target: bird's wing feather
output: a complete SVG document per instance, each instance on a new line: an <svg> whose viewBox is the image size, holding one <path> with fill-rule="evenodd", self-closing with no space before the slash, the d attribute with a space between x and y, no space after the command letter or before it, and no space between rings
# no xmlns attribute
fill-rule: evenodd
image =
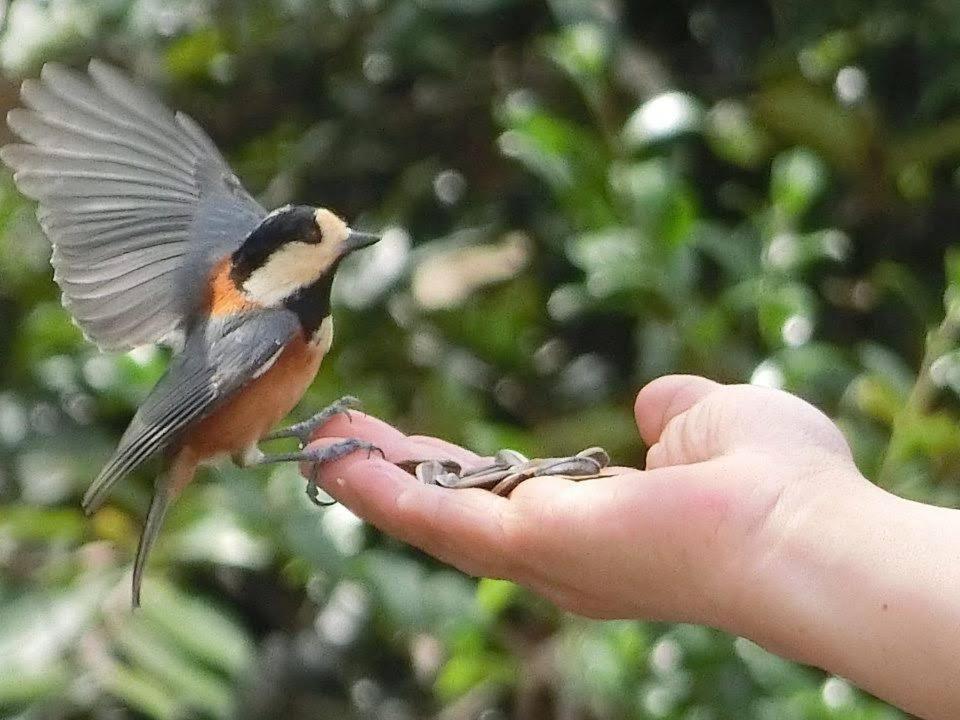
<svg viewBox="0 0 960 720"><path fill-rule="evenodd" d="M84 511L93 513L102 503L106 494L115 483L146 460L169 446L188 425L206 416L270 365L287 344L301 330L296 315L286 309L269 309L241 315L213 318L187 336L185 351L175 356L167 372L140 407L124 434L116 451L87 492L83 500Z"/></svg>
<svg viewBox="0 0 960 720"><path fill-rule="evenodd" d="M194 121L182 113L173 114L147 92L135 86L114 68L96 60L90 62L88 77L55 64L44 65L40 79L25 81L20 94L28 109L14 109L8 115L8 125L27 144L13 144L0 149L0 158L14 170L14 179L21 192L39 202L38 219L54 247L52 261L65 304L85 333L103 349L126 349L157 341L180 347L187 320L202 303L206 277L214 263L235 249L267 213L245 190L211 141Z"/></svg>

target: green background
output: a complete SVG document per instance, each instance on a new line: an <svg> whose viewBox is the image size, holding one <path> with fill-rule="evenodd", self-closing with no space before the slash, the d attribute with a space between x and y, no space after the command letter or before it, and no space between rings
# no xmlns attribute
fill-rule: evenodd
<svg viewBox="0 0 960 720"><path fill-rule="evenodd" d="M957 2L775 1L284 0L13 0L0 29L0 110L16 105L18 83L52 58L80 68L93 55L125 68L208 129L250 189L270 207L293 201L329 206L363 228L387 228L385 241L343 269L335 289L337 339L299 417L349 391L369 410L412 432L437 434L486 453L506 445L539 456L603 444L620 464L643 462L630 409L641 384L669 371L782 387L816 403L841 424L866 475L899 494L948 506L959 503L960 257L951 253L960 222L960 6ZM0 192L0 716L28 718L436 718L443 720L662 718L684 720L905 717L839 679L782 661L749 642L699 627L578 620L506 582L474 581L370 530L342 507L321 511L309 504L294 467L258 472L223 468L204 473L172 511L151 562L142 611L129 612L129 568L153 479L147 471L122 484L104 510L85 520L77 501L166 363L159 350L100 356L61 310L32 205L19 196L3 170Z"/></svg>

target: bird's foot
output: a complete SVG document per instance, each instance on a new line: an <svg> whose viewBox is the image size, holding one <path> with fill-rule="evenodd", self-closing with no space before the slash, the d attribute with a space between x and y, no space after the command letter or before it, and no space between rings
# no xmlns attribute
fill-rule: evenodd
<svg viewBox="0 0 960 720"><path fill-rule="evenodd" d="M319 475L322 465L334 461L354 452L366 450L368 459L375 451L385 458L382 449L368 442L353 438L349 438L327 446L307 449L302 452L304 462L314 463L306 487L306 493L311 502L320 507L326 507L336 504L336 500L324 501L319 499Z"/></svg>
<svg viewBox="0 0 960 720"><path fill-rule="evenodd" d="M351 419L349 411L359 409L362 403L354 396L344 396L326 407L307 420L295 424L278 430L266 435L263 439L267 441L294 437L298 439L301 449L309 443L317 429L336 416L342 414Z"/></svg>
<svg viewBox="0 0 960 720"><path fill-rule="evenodd" d="M385 457L384 452L378 447L368 442L355 438L348 438L329 445L317 447L308 447L294 453L284 453L265 455L258 459L258 464L266 464L282 462L290 462L309 463L313 465L306 487L306 494L314 504L324 508L336 502L319 500L319 473L322 465L339 459L354 452L366 450L368 458L375 452Z"/></svg>

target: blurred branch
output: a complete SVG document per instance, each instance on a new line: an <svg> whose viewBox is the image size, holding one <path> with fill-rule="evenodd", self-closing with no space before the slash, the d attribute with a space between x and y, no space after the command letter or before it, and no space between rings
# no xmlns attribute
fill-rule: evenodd
<svg viewBox="0 0 960 720"><path fill-rule="evenodd" d="M791 143L809 146L829 160L830 164L848 173L860 172L866 166L872 133L865 120L850 109L839 106L828 92L805 81L796 79L782 82L762 89L755 98L754 106L764 125Z"/></svg>
<svg viewBox="0 0 960 720"><path fill-rule="evenodd" d="M925 128L891 144L889 152L893 169L897 171L916 163L933 166L957 156L960 152L960 117L939 122L934 128Z"/></svg>
<svg viewBox="0 0 960 720"><path fill-rule="evenodd" d="M923 416L931 406L939 390L930 371L934 362L954 347L960 334L960 301L954 300L948 304L944 319L939 326L927 334L924 353L916 380L903 406L893 419L890 439L875 482L882 487L889 487L894 479L894 475L909 451L908 429L916 419Z"/></svg>

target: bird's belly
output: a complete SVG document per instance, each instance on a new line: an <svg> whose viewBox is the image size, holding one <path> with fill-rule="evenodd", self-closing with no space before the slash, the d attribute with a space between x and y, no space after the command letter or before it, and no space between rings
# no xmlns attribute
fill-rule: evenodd
<svg viewBox="0 0 960 720"><path fill-rule="evenodd" d="M200 421L185 434L181 448L190 450L201 460L223 454L239 455L252 446L294 408L315 377L324 354L323 349L298 339L291 343L265 373L248 384L210 415Z"/></svg>

